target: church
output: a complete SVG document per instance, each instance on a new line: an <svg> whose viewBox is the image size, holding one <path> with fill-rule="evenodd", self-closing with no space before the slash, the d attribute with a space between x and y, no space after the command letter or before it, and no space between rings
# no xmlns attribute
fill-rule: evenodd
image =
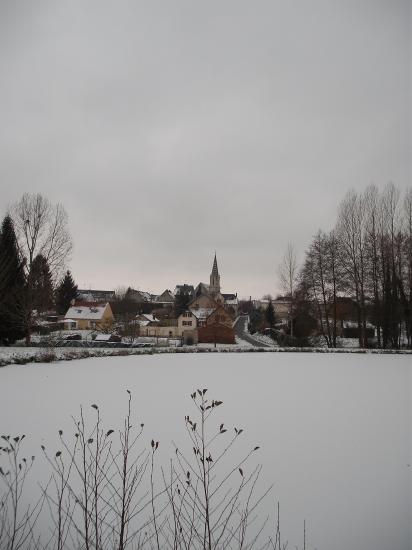
<svg viewBox="0 0 412 550"><path fill-rule="evenodd" d="M238 314L238 300L237 293L225 294L221 292L220 276L218 266L216 252L215 254L212 269L209 280L211 282L207 284L200 282L195 289L194 294L194 298L189 305L190 311L203 310L203 315L208 316L219 307L221 307L231 316L234 321Z"/></svg>

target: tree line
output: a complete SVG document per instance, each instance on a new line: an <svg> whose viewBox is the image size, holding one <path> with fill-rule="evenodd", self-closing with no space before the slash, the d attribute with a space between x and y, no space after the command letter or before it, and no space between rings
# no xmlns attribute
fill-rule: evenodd
<svg viewBox="0 0 412 550"><path fill-rule="evenodd" d="M319 230L309 244L301 269L297 268L296 257L290 246L281 267L285 290L293 299L293 316L305 311L315 318L319 329L329 347L336 347L341 322L344 315L345 305L349 304L355 316L356 332L360 346L365 348L371 346L370 324L376 329L376 347L389 348L411 347L412 343L412 188L408 189L402 194L392 182L381 190L374 184L367 187L364 192L349 191L339 205L335 226L328 232Z"/></svg>
<svg viewBox="0 0 412 550"><path fill-rule="evenodd" d="M69 270L64 271L72 248L72 242L68 228L68 215L61 204L54 205L46 198L40 194L31 194L25 193L18 202L12 205L2 222L0 230L0 343L9 345L22 338L29 342L35 313L42 313L54 308L61 314L66 312L72 299L76 297L77 287Z"/></svg>

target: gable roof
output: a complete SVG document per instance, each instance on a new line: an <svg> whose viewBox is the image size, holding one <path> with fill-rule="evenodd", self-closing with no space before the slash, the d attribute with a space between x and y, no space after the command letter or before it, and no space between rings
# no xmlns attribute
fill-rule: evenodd
<svg viewBox="0 0 412 550"><path fill-rule="evenodd" d="M208 295L209 293L209 285L205 283L200 282L197 286L195 290L195 296L197 297L204 294L204 295Z"/></svg>
<svg viewBox="0 0 412 550"><path fill-rule="evenodd" d="M70 307L65 316L65 320L77 320L81 319L88 320L101 320L108 306L110 307L108 303L103 305L83 306L74 306Z"/></svg>
<svg viewBox="0 0 412 550"><path fill-rule="evenodd" d="M140 323L138 324L144 325L150 322L158 322L159 320L152 314L138 314L140 315L136 315L135 319Z"/></svg>
<svg viewBox="0 0 412 550"><path fill-rule="evenodd" d="M216 311L216 308L197 308L199 309L195 309L191 310L192 314L199 320L204 320L215 311Z"/></svg>
<svg viewBox="0 0 412 550"><path fill-rule="evenodd" d="M219 305L216 309L214 309L212 313L210 315L214 314L214 313L218 314L222 314L227 317L230 318L232 318L231 314L225 309L223 305Z"/></svg>
<svg viewBox="0 0 412 550"><path fill-rule="evenodd" d="M198 304L201 300L205 301L205 299L208 306L202 306L203 308L205 307L209 307L215 309L220 306L219 305L210 294L199 294L201 295L197 296L191 300L187 306L191 311L193 311L200 308Z"/></svg>
<svg viewBox="0 0 412 550"><path fill-rule="evenodd" d="M144 291L136 290L132 288L128 288L126 292L126 298L131 299L137 302L148 302L152 301L152 295L149 293Z"/></svg>
<svg viewBox="0 0 412 550"><path fill-rule="evenodd" d="M156 302L161 303L173 303L174 301L174 297L171 291L167 289L165 291L156 298Z"/></svg>

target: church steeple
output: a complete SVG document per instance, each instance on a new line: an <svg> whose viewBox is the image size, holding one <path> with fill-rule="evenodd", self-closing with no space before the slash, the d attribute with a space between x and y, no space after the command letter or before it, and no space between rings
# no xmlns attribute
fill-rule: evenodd
<svg viewBox="0 0 412 550"><path fill-rule="evenodd" d="M216 251L215 253L214 260L212 270L210 277L210 284L209 291L211 294L220 293L220 275L219 275L217 262Z"/></svg>

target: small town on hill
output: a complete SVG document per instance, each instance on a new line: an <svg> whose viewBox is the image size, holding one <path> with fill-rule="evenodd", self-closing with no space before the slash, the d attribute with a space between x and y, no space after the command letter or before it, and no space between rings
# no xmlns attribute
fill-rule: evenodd
<svg viewBox="0 0 412 550"><path fill-rule="evenodd" d="M278 287L284 291L273 298L269 293L258 299L254 297L241 298L235 288L224 289L215 251L208 282L195 285L180 281L156 295L130 286L113 290L78 288L71 271L67 269L72 247L67 215L62 205L54 205L41 194L24 194L4 218L0 231L0 342L3 346L146 347L202 347L235 346L267 348L311 348L410 349L412 342L411 328L412 226L412 192L407 190L402 200L399 190L389 183L382 191L372 184L362 193L348 192L339 206L337 223L329 233L319 230L312 239L299 266L294 245L289 243L278 269Z"/></svg>
<svg viewBox="0 0 412 550"><path fill-rule="evenodd" d="M177 284L173 290L166 289L157 295L130 287L122 291L91 289L79 289L65 314L57 316L55 311L47 312L41 316L41 326L62 329L69 332L65 337L69 340L93 338L95 342L117 342L124 341L134 345L153 343L164 345L174 341L174 345L220 344L235 344L243 341L256 346L274 345L287 339L290 334L290 322L292 303L290 297L278 296L275 300L269 296L259 299L240 300L237 293L222 293L217 258L215 254L208 284L199 281L196 287L190 284ZM346 340L350 346L357 337L354 303L349 299L340 298L339 303L339 337ZM293 307L292 322L295 327L295 342L320 335L315 319ZM369 339L373 339L375 334L374 327L368 322Z"/></svg>

